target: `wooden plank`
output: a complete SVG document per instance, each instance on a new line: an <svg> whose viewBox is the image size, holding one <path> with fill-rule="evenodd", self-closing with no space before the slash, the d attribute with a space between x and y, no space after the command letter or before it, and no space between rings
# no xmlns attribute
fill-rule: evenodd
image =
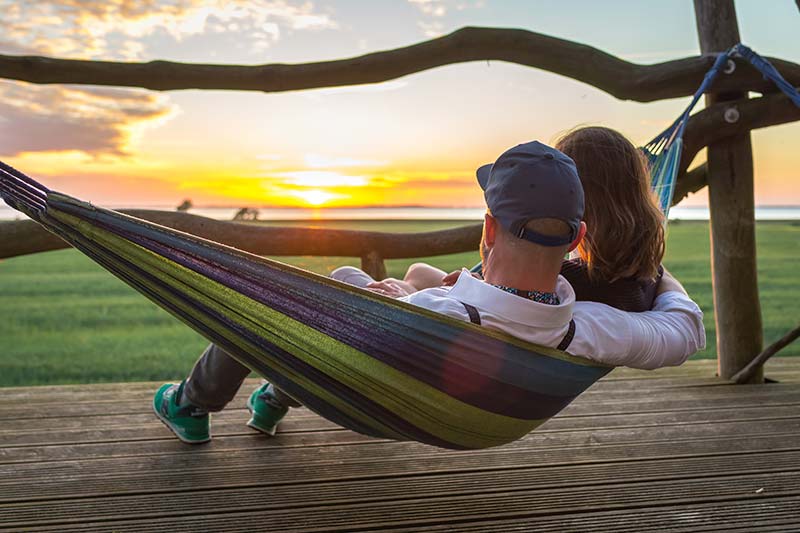
<svg viewBox="0 0 800 533"><path fill-rule="evenodd" d="M194 494L198 506L175 506L169 514L152 513L148 518L101 520L94 523L85 520L73 526L66 521L42 527L35 523L22 525L27 531L34 531L58 528L62 531L89 531L99 529L116 531L151 530L151 524L162 530L170 526L186 531L235 529L243 525L258 529L259 524L268 525L271 530L287 532L386 530L405 526L438 525L482 520L518 518L525 519L555 515L647 509L662 512L692 504L749 504L761 502L800 501L800 474L792 473L783 475L696 479L689 482L662 482L636 483L586 488L579 487L559 489L512 491L489 494L485 492L460 496L430 496L420 499L415 493L405 499L398 498L387 501L364 501L326 505L324 500L294 508L291 501L281 502L281 493L276 493L273 498L263 498L263 491L237 491L243 494L210 494L211 500L203 500L204 494ZM773 513L773 517L800 521L795 510ZM684 526L699 519L683 513ZM738 524L739 515L726 518L730 524ZM124 517L130 510L119 508L118 513ZM198 507L208 514L197 516ZM653 502L660 504L653 509Z"/></svg>
<svg viewBox="0 0 800 533"><path fill-rule="evenodd" d="M510 531L577 533L611 531L618 533L628 532L637 533L644 531L669 531L673 533L714 531L738 532L797 531L800 527L800 519L796 511L800 501L797 497L784 497L732 503L693 504L670 508L653 506L648 508L580 513L569 513L550 517L518 518L502 520L482 520L466 523L411 527L392 529L394 533L446 532L455 533L506 533ZM239 531L228 525L223 531Z"/></svg>
<svg viewBox="0 0 800 533"><path fill-rule="evenodd" d="M151 413L144 414L109 417L82 417L55 419L12 421L0 431L0 448L18 446L102 443L171 439L171 434ZM751 421L782 420L800 417L800 402L792 405L741 407L723 409L629 414L600 416L596 415L555 417L536 430L537 433L581 429L603 429L627 427L657 427L667 425L699 424L720 421ZM252 435L253 431L244 425L250 415L245 409L232 412L223 412L213 418L212 429L214 437ZM328 431L345 431L335 424L315 415L296 417L291 413L281 424L279 430L281 434Z"/></svg>
<svg viewBox="0 0 800 533"><path fill-rule="evenodd" d="M361 501L388 501L423 494L446 496L528 490L544 490L574 487L585 488L597 485L674 481L690 482L699 478L764 477L766 487L772 479L772 474L784 475L788 473L800 474L800 452L755 454L742 461L730 456L590 465L566 466L547 468L521 468L513 470L475 471L382 477L372 479L309 483L302 479L254 475L242 476L237 485L220 486L209 483L217 476L193 476L199 484L188 484L181 479L151 487L125 478L117 479L116 490L128 488L127 496L119 491L114 498L105 498L109 493L71 495L57 499L52 495L31 494L28 498L6 498L0 508L0 525L11 519L29 522L45 519L45 514L77 517L86 514L85 508L91 506L98 515L99 508L112 517L122 509L143 508L168 514L169 508L190 506L192 499L199 505L204 501L228 498L230 494L236 494L235 499L251 500L243 494L274 491L281 495L274 505L314 505L322 500L327 504ZM41 511L42 502L49 500L46 513ZM165 499L165 493L176 493Z"/></svg>
<svg viewBox="0 0 800 533"><path fill-rule="evenodd" d="M717 372L717 360L705 359L703 360L691 360L678 367L668 367L647 371L625 368L616 368L602 381L612 381L620 379L636 379L641 380L658 379L672 377L714 377ZM765 373L770 374L777 372L789 372L800 378L800 357L775 356L765 366Z"/></svg>
<svg viewBox="0 0 800 533"><path fill-rule="evenodd" d="M144 382L125 384L101 384L59 387L52 389L48 387L0 388L0 405L78 402L116 401L120 400L133 401L146 401L151 399L162 382ZM698 377L687 375L635 380L629 379L604 379L592 386L589 390L617 390L639 388L669 388L729 384L730 383L715 377L704 376ZM244 403L252 391L260 384L260 380L248 379L233 403Z"/></svg>
<svg viewBox="0 0 800 533"><path fill-rule="evenodd" d="M215 442L197 448L180 444L152 417L149 402L153 384L134 384L120 414L108 415L125 402L98 402L96 386L66 387L41 396L25 412L27 389L16 389L9 404L0 394L0 411L12 417L0 424L0 529L79 531L250 531L263 525L279 531L492 531L611 530L615 531L737 529L744 531L797 529L800 491L800 387L791 384L734 386L689 372L690 387L675 374L643 378L634 373L601 382L538 431L508 446L467 452L434 449L426 445L370 439L336 427L305 409L294 410L273 439L249 433L242 427L248 412L237 407L214 416ZM792 361L778 365L789 374L800 365ZM33 411L51 418L30 417ZM730 519L731 508L740 514ZM248 389L236 401L242 403Z"/></svg>
<svg viewBox="0 0 800 533"><path fill-rule="evenodd" d="M129 427L142 427L142 425L151 425L156 423L164 428L150 410L128 414L103 416L99 415L44 418L29 418L5 420L0 426L0 443L4 434L28 431L83 429ZM325 424L325 428L336 426L305 409L293 409L285 421L293 425L298 424ZM212 424L232 424L249 418L249 412L242 408L228 408L221 412L212 414Z"/></svg>
<svg viewBox="0 0 800 533"><path fill-rule="evenodd" d="M471 452L436 452L427 447L410 443L376 443L360 446L331 447L312 450L276 448L272 453L252 449L220 453L184 453L162 455L0 465L0 494L8 494L20 499L24 493L43 497L56 494L81 494L94 493L98 490L131 490L117 484L122 477L141 487L172 487L184 480L197 482L209 476L216 482L223 478L230 480L253 479L288 480L293 479L316 482L479 470L504 470L518 468L636 461L693 457L742 456L741 461L746 461L754 453L799 451L799 439L782 436L744 436L721 439L701 439L678 442L663 442L593 446L560 447L547 449L527 448L508 449L502 448ZM47 485L31 484L35 479L48 479Z"/></svg>
<svg viewBox="0 0 800 533"><path fill-rule="evenodd" d="M496 475L476 474L419 478L402 478L372 482L357 482L286 486L271 490L268 485L258 487L171 494L170 496L146 494L113 498L84 498L49 502L45 507L39 502L0 505L0 522L3 526L30 527L48 524L85 523L97 521L159 517L192 516L196 508L223 509L227 512L252 510L254 501L260 501L259 510L303 509L303 513L322 504L328 507L335 505L397 504L405 500L418 501L420 494L427 494L428 498L449 501L475 495L493 501L521 496L528 500L537 495L534 505L527 505L526 513L547 514L573 509L577 500L583 509L608 508L609 503L616 500L628 506L641 502L659 501L662 505L690 501L757 498L762 493L770 496L800 493L800 472L780 472L730 476L705 477L696 475L689 479L651 480L644 482L626 481L588 487L584 485L543 487L537 480L543 477L536 471L514 471ZM280 497L263 500L263 495L272 490Z"/></svg>
<svg viewBox="0 0 800 533"><path fill-rule="evenodd" d="M800 389L793 384L778 383L762 387L757 385L723 385L712 387L702 387L686 389L679 393L672 389L612 390L588 390L562 412L569 415L574 408L586 413L593 409L599 413L606 412L606 407L621 412L642 412L646 410L667 410L672 403L685 405L689 402L704 400L709 403L722 405L743 404L748 398L750 402L775 400L781 397L783 402L790 402L800 398ZM0 420L71 417L76 416L108 416L149 412L152 408L149 398L137 400L120 400L108 399L92 401L75 401L52 403L31 403L23 402L0 405ZM232 407L242 406L245 400L237 398Z"/></svg>
<svg viewBox="0 0 800 533"><path fill-rule="evenodd" d="M491 464L474 463L458 465L452 460L453 466L469 467L459 471L421 471L416 469L362 468L361 477L344 477L333 482L314 481L314 476L305 476L316 467L312 459L305 465L291 471L272 468L267 465L251 468L232 467L228 469L132 472L90 477L48 479L47 487L36 487L29 482L23 486L19 483L4 483L4 490L0 494L0 503L26 503L50 500L80 500L91 497L202 491L225 488L272 488L283 492L286 487L336 484L353 483L355 488L388 483L415 484L420 480L450 480L454 489L460 480L471 479L476 476L489 488L523 474L530 484L536 488L580 486L584 487L607 483L691 478L711 475L724 476L789 472L800 469L800 451L774 452L667 459L663 458L629 461L550 466L504 465L493 468Z"/></svg>
<svg viewBox="0 0 800 533"><path fill-rule="evenodd" d="M577 430L557 432L534 432L521 440L508 444L504 448L544 448L585 445L597 446L607 444L668 441L675 442L704 438L722 438L739 435L785 435L789 438L800 439L800 418L778 420L736 421L723 421L694 425ZM186 446L168 435L166 440L128 442L122 447L116 443L76 444L49 446L24 446L0 448L0 464L114 457L128 457L159 454L179 454L186 451ZM321 448L339 448L347 444L365 444L378 440L351 432L327 431L312 433L280 434L272 438L255 435L239 436L222 436L203 446L198 453L260 449L271 453L284 452L293 449L315 447L318 454Z"/></svg>

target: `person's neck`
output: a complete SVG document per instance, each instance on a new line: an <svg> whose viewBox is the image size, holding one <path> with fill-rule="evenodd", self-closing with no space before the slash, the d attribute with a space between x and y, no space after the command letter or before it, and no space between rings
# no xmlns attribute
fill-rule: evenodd
<svg viewBox="0 0 800 533"><path fill-rule="evenodd" d="M516 289L523 291L555 292L558 274L559 272L552 269L529 266L525 268L520 268L514 264L490 264L485 273L484 280L488 283Z"/></svg>

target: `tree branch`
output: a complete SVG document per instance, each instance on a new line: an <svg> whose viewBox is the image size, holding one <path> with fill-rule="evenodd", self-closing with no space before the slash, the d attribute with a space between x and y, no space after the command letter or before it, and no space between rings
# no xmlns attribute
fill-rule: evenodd
<svg viewBox="0 0 800 533"><path fill-rule="evenodd" d="M736 374L731 377L731 381L740 384L748 382L756 372L758 368L764 364L768 359L800 337L800 324L787 333L780 339L765 349Z"/></svg>
<svg viewBox="0 0 800 533"><path fill-rule="evenodd" d="M273 64L252 66L193 64L159 61L140 63L70 60L33 56L0 55L0 77L40 84L78 84L138 87L154 90L205 89L274 92L376 83L446 65L474 61L498 60L542 69L589 84L620 99L645 102L693 94L714 60L713 56L698 56L651 65L638 65L621 59L593 47L520 29L466 27L445 36L405 47L339 60L300 64ZM734 89L761 92L771 90L771 85L752 68L743 66L730 75L722 76L713 88L720 91ZM800 65L776 59L769 59L791 84L800 85Z"/></svg>
<svg viewBox="0 0 800 533"><path fill-rule="evenodd" d="M689 172L685 172L678 176L672 200L672 206L676 205L691 193L696 193L707 185L708 175L708 168L706 163L703 164Z"/></svg>
<svg viewBox="0 0 800 533"><path fill-rule="evenodd" d="M703 164L689 172L687 170L699 151L706 146L746 131L800 120L800 109L781 93L762 97L715 105L695 114L689 119L684 138L684 146L672 205L676 205L689 194L698 191L707 185L707 165ZM725 111L733 106L739 113L739 120L731 124L725 120Z"/></svg>
<svg viewBox="0 0 800 533"><path fill-rule="evenodd" d="M477 224L433 232L401 234L378 232L288 227L275 227L216 220L181 212L130 209L121 212L259 255L287 256L302 255L355 257L364 257L371 253L385 259L423 257L477 250L481 235L482 224ZM70 247L67 243L31 220L0 222L0 259Z"/></svg>
<svg viewBox="0 0 800 533"><path fill-rule="evenodd" d="M761 97L717 104L692 115L686 127L683 151L679 168L679 176L684 173L701 149L727 138L751 130L800 120L800 108L795 105L784 94L773 94ZM730 123L725 120L725 112L730 108L735 108L739 115L737 122Z"/></svg>

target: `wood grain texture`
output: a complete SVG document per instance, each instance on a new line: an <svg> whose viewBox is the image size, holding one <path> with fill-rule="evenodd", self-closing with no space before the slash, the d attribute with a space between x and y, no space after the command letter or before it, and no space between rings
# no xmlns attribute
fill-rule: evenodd
<svg viewBox="0 0 800 533"><path fill-rule="evenodd" d="M503 61L541 69L589 84L620 99L647 102L693 94L714 61L712 56L691 57L650 65L633 64L591 46L519 29L466 27L447 35L413 45L340 60L300 64L240 65L189 64L164 61L137 63L56 59L47 57L0 55L0 77L40 84L62 83L138 87L154 90L206 89L278 92L317 88L377 83L442 66L474 61ZM771 86L753 69L739 68L733 76L726 77L712 87L714 91L740 90L767 91ZM800 65L774 58L769 59L790 82L800 86Z"/></svg>
<svg viewBox="0 0 800 533"><path fill-rule="evenodd" d="M438 231L422 233L394 233L295 227L276 227L217 220L177 211L163 211L131 209L120 212L256 254L277 256L298 255L361 257L376 254L382 259L407 258L455 253L477 249L480 238L482 225L478 224ZM0 222L0 259L58 249L67 248L68 244L31 220Z"/></svg>
<svg viewBox="0 0 800 533"><path fill-rule="evenodd" d="M719 376L728 379L748 364L763 348L762 320L758 292L756 256L753 159L750 131L745 129L731 136L708 143L708 179L712 258L712 281L714 300ZM695 0L695 11L701 51L706 54L723 51L741 41L733 0ZM706 105L711 106L733 106L732 102L746 98L747 92L734 91L706 95ZM759 369L749 376L751 382L763 382L763 372Z"/></svg>
<svg viewBox="0 0 800 533"><path fill-rule="evenodd" d="M764 350L731 378L731 382L742 383L750 382L754 374L758 372L760 367L770 358L776 354L782 349L790 344L800 337L800 324L787 333L777 341L773 343Z"/></svg>
<svg viewBox="0 0 800 533"><path fill-rule="evenodd" d="M213 418L214 442L197 448L181 444L151 415L149 401L157 383L41 387L0 389L0 410L6 417L0 425L0 530L16 531L252 531L264 526L277 531L631 531L654 530L697 531L715 528L752 531L793 530L800 525L800 358L774 358L767 363L768 372L779 372L795 382L737 386L714 376L714 361L698 361L654 372L619 369L598 383L558 416L527 437L507 446L472 452L433 449L426 445L368 439L338 428L305 409L293 410L273 439L246 430L243 400L258 381L252 378L231 407Z"/></svg>

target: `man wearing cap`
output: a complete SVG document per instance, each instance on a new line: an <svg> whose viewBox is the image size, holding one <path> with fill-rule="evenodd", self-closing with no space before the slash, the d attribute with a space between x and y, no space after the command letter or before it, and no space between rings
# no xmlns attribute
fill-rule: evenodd
<svg viewBox="0 0 800 533"><path fill-rule="evenodd" d="M576 248L585 234L583 190L573 160L559 151L535 141L515 146L501 155L494 164L481 167L476 174L487 203L481 246L483 280L463 269L453 285L420 290L394 279L376 281L359 269L347 266L334 270L331 277L450 316L504 332L528 342L548 346L611 365L648 369L680 364L706 344L701 311L674 278L666 274L661 282L653 310L642 313L628 313L596 302L576 302L572 286L559 274L565 254ZM221 410L235 395L250 370L212 344L196 364L189 378L179 385L165 385L156 395L154 407L159 418L185 442L204 442L210 439L207 411ZM247 405L254 414L247 425L265 433L274 434L277 423L296 402L267 383L253 392ZM189 423L191 434L184 431Z"/></svg>

